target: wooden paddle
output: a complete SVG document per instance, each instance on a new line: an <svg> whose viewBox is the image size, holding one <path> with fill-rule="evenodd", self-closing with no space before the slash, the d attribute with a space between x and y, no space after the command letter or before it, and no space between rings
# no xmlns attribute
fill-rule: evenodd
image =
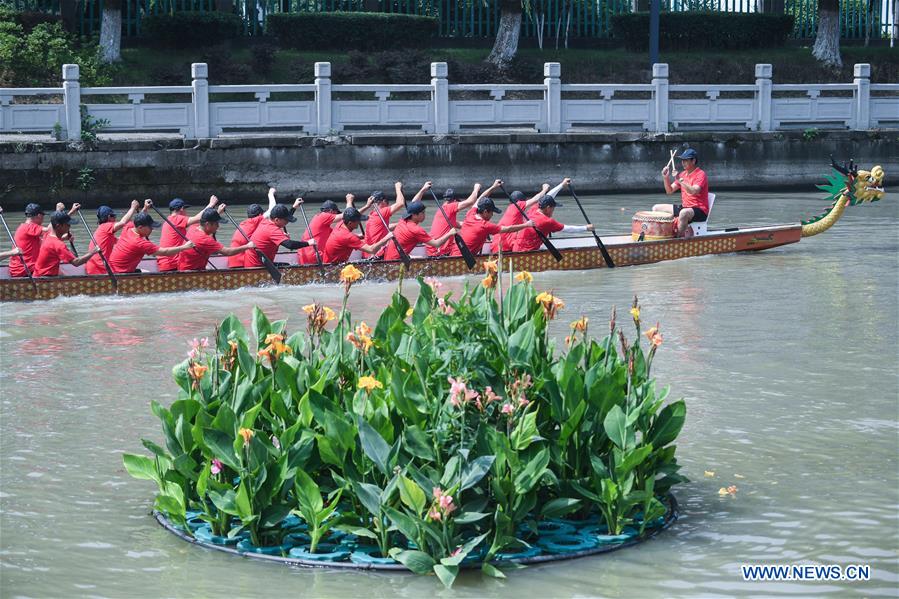
<svg viewBox="0 0 899 599"><path fill-rule="evenodd" d="M118 293L117 284L117 280L107 260L95 239L90 228L86 222L82 213L78 210L78 214L81 221L90 238L94 245L94 247L100 249L98 253L111 281L114 293Z"/></svg>
<svg viewBox="0 0 899 599"><path fill-rule="evenodd" d="M37 285L27 264L23 255L20 253L18 256L22 262L26 274L33 286L35 291L37 291ZM0 221L2 221L3 226L7 233L14 249L19 249L1 211L0 213Z"/></svg>
<svg viewBox="0 0 899 599"><path fill-rule="evenodd" d="M275 283L280 284L282 274L271 260L258 248L254 248L261 261ZM225 209L223 213L245 240L249 243L250 239L241 228L238 224Z"/></svg>
<svg viewBox="0 0 899 599"><path fill-rule="evenodd" d="M562 261L563 257L557 248L552 244L548 238L540 229L535 226L534 230L553 257L558 261ZM503 192L508 197L510 204L514 206L521 214L526 221L530 219L521 207L513 200L506 190L503 185L499 185Z"/></svg>
<svg viewBox="0 0 899 599"><path fill-rule="evenodd" d="M477 264L474 256L464 240L458 232L454 236L454 240L469 270L471 270ZM429 189L430 192L448 226L452 229L453 225L439 200L434 193L432 189Z"/></svg>
<svg viewBox="0 0 899 599"><path fill-rule="evenodd" d="M606 264L610 268L614 268L615 265L609 253L600 238L595 231L591 231ZM588 225L592 225L583 207L572 186L569 183L569 190L576 203L578 206Z"/></svg>
<svg viewBox="0 0 899 599"><path fill-rule="evenodd" d="M321 256L318 249L317 245L313 246L314 252L321 275L324 277L325 273ZM299 206L306 228L309 232L310 236L310 239L314 239L310 228L309 221L305 212L303 204L300 204Z"/></svg>
<svg viewBox="0 0 899 599"><path fill-rule="evenodd" d="M169 225L176 234L185 242L189 242L186 236L179 231L154 205L149 206L162 218L165 223ZM207 257L206 261L214 270L218 270L216 266L212 262L210 257ZM197 247L192 247L196 252L202 255L202 253Z"/></svg>
<svg viewBox="0 0 899 599"><path fill-rule="evenodd" d="M400 259L407 268L411 265L411 259L394 236L391 240L398 252ZM380 211L376 205L374 211L385 228L388 234L390 233L389 225L380 212Z"/></svg>

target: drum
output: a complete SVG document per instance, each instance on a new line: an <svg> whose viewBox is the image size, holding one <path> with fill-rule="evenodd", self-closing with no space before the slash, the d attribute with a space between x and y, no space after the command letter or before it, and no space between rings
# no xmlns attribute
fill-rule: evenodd
<svg viewBox="0 0 899 599"><path fill-rule="evenodd" d="M674 219L672 215L664 212L648 211L639 211L634 215L632 223L632 240L637 241L643 234L643 240L646 241L669 239L674 237Z"/></svg>

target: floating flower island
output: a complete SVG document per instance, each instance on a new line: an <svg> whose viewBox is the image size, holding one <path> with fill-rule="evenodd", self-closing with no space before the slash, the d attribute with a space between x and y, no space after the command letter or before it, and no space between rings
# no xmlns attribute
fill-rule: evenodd
<svg viewBox="0 0 899 599"><path fill-rule="evenodd" d="M685 480L679 473L673 444L685 421L685 401L666 402L668 389L657 389L649 370L663 338L657 325L643 332L637 298L629 312L637 337L631 342L616 324L614 309L604 339L591 338L586 316L574 321L560 349L547 329L565 307L561 298L535 289L530 273L519 273L504 289L495 262L485 262L486 278L456 300L434 280L418 280L420 292L413 307L399 287L374 327L353 320L346 309L352 286L363 275L351 265L343 270L344 297L339 312L318 303L304 306L305 329L288 335L286 321L272 321L255 308L249 332L233 315L223 320L211 341L195 339L187 359L172 369L180 397L167 408L152 401L152 409L162 422L164 445L142 441L153 456L124 455L124 465L132 476L157 482L156 517L171 532L208 547L301 565L394 569L434 575L450 587L461 568L479 568L488 576L505 578L504 566L577 557L623 548L655 535L677 519L677 505L670 487Z"/></svg>

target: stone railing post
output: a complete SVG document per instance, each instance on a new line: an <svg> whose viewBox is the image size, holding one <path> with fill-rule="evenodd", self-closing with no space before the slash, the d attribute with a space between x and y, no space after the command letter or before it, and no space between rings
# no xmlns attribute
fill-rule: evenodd
<svg viewBox="0 0 899 599"><path fill-rule="evenodd" d="M866 63L854 64L854 79L856 102L856 119L855 130L867 130L870 126L870 64Z"/></svg>
<svg viewBox="0 0 899 599"><path fill-rule="evenodd" d="M440 135L444 135L449 133L449 112L448 75L448 67L446 62L431 62L431 81L433 101L434 123L434 133Z"/></svg>
<svg viewBox="0 0 899 599"><path fill-rule="evenodd" d="M208 67L206 63L192 63L191 67L192 85L192 98L194 121L194 133L193 137L198 139L210 138L210 126L208 76Z"/></svg>
<svg viewBox="0 0 899 599"><path fill-rule="evenodd" d="M654 100L654 116L655 128L657 133L667 133L669 125L669 85L668 80L669 68L667 63L655 63L652 68L652 79L651 83L654 88L653 94Z"/></svg>
<svg viewBox="0 0 899 599"><path fill-rule="evenodd" d="M315 62L314 69L315 78L314 83L316 87L315 93L316 113L316 134L325 136L329 135L332 127L331 100L331 62Z"/></svg>
<svg viewBox="0 0 899 599"><path fill-rule="evenodd" d="M756 117L759 131L770 131L772 127L772 122L771 118L772 110L772 82L773 68L771 64L756 64L755 69L757 93L757 112Z"/></svg>
<svg viewBox="0 0 899 599"><path fill-rule="evenodd" d="M561 110L562 106L561 97L561 68L560 63L556 62L544 63L544 84L546 88L545 93L547 125L547 132L554 133L560 133L562 130L562 117Z"/></svg>
<svg viewBox="0 0 899 599"><path fill-rule="evenodd" d="M81 100L80 85L80 69L78 64L63 64L62 69L64 106L65 112L65 120L66 138L69 140L79 140L81 136L81 128L80 105Z"/></svg>

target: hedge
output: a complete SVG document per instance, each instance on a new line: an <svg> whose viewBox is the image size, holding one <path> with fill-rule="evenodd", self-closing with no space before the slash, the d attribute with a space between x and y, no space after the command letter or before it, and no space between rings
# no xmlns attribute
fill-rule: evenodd
<svg viewBox="0 0 899 599"><path fill-rule="evenodd" d="M438 20L432 17L398 14L372 13L331 12L319 13L270 14L266 20L266 33L276 37L280 46L308 50L323 49L360 50L364 51L422 47L428 46L438 31Z"/></svg>
<svg viewBox="0 0 899 599"><path fill-rule="evenodd" d="M141 20L141 36L161 45L173 45L178 48L208 46L217 44L224 40L238 37L241 32L242 22L239 15L219 12L208 12L180 11L174 14L147 15Z"/></svg>
<svg viewBox="0 0 899 599"><path fill-rule="evenodd" d="M783 46L794 25L794 16L751 13L700 12L663 12L660 16L660 48L664 50L721 49L739 49ZM613 36L623 41L626 48L635 51L644 51L648 48L649 13L616 14L612 19Z"/></svg>

